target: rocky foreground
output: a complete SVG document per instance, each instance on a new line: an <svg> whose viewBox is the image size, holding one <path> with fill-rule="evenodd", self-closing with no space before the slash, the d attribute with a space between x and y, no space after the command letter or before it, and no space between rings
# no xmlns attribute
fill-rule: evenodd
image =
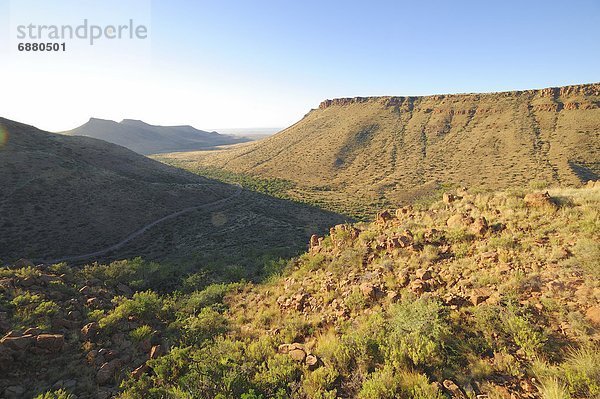
<svg viewBox="0 0 600 399"><path fill-rule="evenodd" d="M600 398L600 185L592 182L584 188L532 192L472 193L465 189L450 192L429 207L407 207L379 213L376 222L334 226L327 237L312 236L308 252L291 262L270 264L272 275L266 282L202 285L207 276L189 275L167 290L160 265L135 260L75 269L63 264L38 266L24 260L0 270L0 396L8 398L32 397L46 392L52 398L164 398L416 398Z"/></svg>

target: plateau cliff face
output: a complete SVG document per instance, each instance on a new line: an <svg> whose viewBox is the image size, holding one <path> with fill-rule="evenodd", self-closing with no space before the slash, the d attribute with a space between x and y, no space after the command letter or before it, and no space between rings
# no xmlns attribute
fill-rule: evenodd
<svg viewBox="0 0 600 399"><path fill-rule="evenodd" d="M319 200L336 209L355 213L366 206L370 207L401 203L429 195L443 185L461 185L488 189L495 189L526 185L534 181L554 185L576 185L599 178L600 169L600 83L500 93L438 95L418 97L360 97L325 100L300 121L274 136L262 141L225 150L206 153L195 152L178 156L204 167L218 167L234 172L289 180L297 184L290 195L311 201Z"/></svg>

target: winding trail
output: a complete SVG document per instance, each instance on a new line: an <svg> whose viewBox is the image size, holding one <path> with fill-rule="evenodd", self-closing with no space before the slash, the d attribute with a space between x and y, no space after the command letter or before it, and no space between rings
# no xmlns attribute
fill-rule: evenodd
<svg viewBox="0 0 600 399"><path fill-rule="evenodd" d="M139 229L133 232L117 243L103 249L94 252L83 254L47 260L34 260L35 262L46 263L57 263L67 261L74 261L83 260L94 257L103 255L109 252L120 248L134 239L140 236L153 227L163 222L174 218L189 212L213 207L222 205L237 197L242 193L243 189L240 184L236 183L237 189L231 196L212 202L196 206L188 207L172 213L151 222L145 225Z"/></svg>

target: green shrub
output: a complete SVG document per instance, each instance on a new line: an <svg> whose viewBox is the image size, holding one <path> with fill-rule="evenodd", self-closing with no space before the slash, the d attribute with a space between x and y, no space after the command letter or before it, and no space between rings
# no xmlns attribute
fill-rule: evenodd
<svg viewBox="0 0 600 399"><path fill-rule="evenodd" d="M578 240L576 244L573 248L573 254L575 255L575 259L579 267L594 278L600 278L600 245L597 240L583 238Z"/></svg>
<svg viewBox="0 0 600 399"><path fill-rule="evenodd" d="M244 393L248 393L253 387L251 381L252 367L245 363L245 343L224 338L217 338L209 345L203 347L192 354L192 359L189 363L191 371L179 379L179 385L186 388L192 397L205 399L222 398L234 398L239 397Z"/></svg>
<svg viewBox="0 0 600 399"><path fill-rule="evenodd" d="M394 370L390 367L385 368L371 373L363 383L362 387L358 395L358 399L395 399L400 398L400 382Z"/></svg>
<svg viewBox="0 0 600 399"><path fill-rule="evenodd" d="M349 310L356 313L360 311L365 308L366 304L365 298L360 289L356 288L345 298L345 303Z"/></svg>
<svg viewBox="0 0 600 399"><path fill-rule="evenodd" d="M76 397L75 395L71 394L66 391L62 389L58 389L60 390L50 391L46 392L35 397L34 399L75 399Z"/></svg>
<svg viewBox="0 0 600 399"><path fill-rule="evenodd" d="M225 317L211 307L207 307L202 309L197 316L192 316L184 320L182 327L184 332L183 335L183 340L186 345L197 345L208 339L226 332L227 330L227 321Z"/></svg>
<svg viewBox="0 0 600 399"><path fill-rule="evenodd" d="M561 369L568 386L570 393L579 397L600 397L600 349L588 347L573 351L568 355L566 362L561 365Z"/></svg>
<svg viewBox="0 0 600 399"><path fill-rule="evenodd" d="M117 297L112 300L118 305L107 315L98 321L102 328L110 327L127 318L133 316L144 321L156 320L160 317L162 305L162 300L156 292L148 291L135 293L131 299L121 297Z"/></svg>
<svg viewBox="0 0 600 399"><path fill-rule="evenodd" d="M130 332L130 336L134 341L139 342L143 341L150 338L153 333L153 328L147 325L143 325L139 327L138 327Z"/></svg>
<svg viewBox="0 0 600 399"><path fill-rule="evenodd" d="M252 380L256 387L268 397L276 397L284 392L286 395L282 397L289 397L293 382L300 379L301 374L301 370L297 362L286 355L276 354L259 365L257 371Z"/></svg>
<svg viewBox="0 0 600 399"><path fill-rule="evenodd" d="M430 384L429 380L425 375L405 370L397 371L388 366L382 369L370 374L363 384L358 396L361 399L442 399L445 397L436 386Z"/></svg>
<svg viewBox="0 0 600 399"><path fill-rule="evenodd" d="M302 266L305 270L312 271L319 269L325 260L325 255L320 253L314 254L308 254L308 253L301 256L300 259L302 262Z"/></svg>
<svg viewBox="0 0 600 399"><path fill-rule="evenodd" d="M539 384L538 388L540 392L542 399L571 399L571 396L567 390L566 386L558 379L553 377L543 381Z"/></svg>
<svg viewBox="0 0 600 399"><path fill-rule="evenodd" d="M386 356L394 366L398 367L406 364L408 359L414 366L432 366L441 365L445 359L445 341L450 332L449 326L446 321L443 307L436 300L420 299L412 302L406 301L392 306L389 311L389 332L387 336L387 351Z"/></svg>
<svg viewBox="0 0 600 399"><path fill-rule="evenodd" d="M48 300L44 300L42 296L36 294L32 294L28 291L16 296L9 302L15 309L15 319L19 322L21 327L29 327L35 325L43 329L47 329L50 328L50 319L60 311L60 307L55 302Z"/></svg>
<svg viewBox="0 0 600 399"><path fill-rule="evenodd" d="M320 367L312 372L308 373L302 381L302 389L308 398L321 399L335 399L337 396L336 384L340 374L335 369L327 367Z"/></svg>
<svg viewBox="0 0 600 399"><path fill-rule="evenodd" d="M205 307L220 303L222 302L225 295L231 288L237 286L234 284L213 284L200 291L196 291L189 295L185 301L185 305L181 308L185 313L194 315L201 311Z"/></svg>
<svg viewBox="0 0 600 399"><path fill-rule="evenodd" d="M526 356L531 359L537 355L543 347L547 339L545 335L539 330L523 316L517 314L512 311L505 311L501 318L503 325L505 331L510 334L514 342L522 349Z"/></svg>

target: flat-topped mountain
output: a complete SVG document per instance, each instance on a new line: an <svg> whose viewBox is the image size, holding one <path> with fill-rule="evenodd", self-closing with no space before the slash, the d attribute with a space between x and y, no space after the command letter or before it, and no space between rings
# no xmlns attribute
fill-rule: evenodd
<svg viewBox="0 0 600 399"><path fill-rule="evenodd" d="M162 155L159 159L193 169L203 168L222 169L232 172L287 180L295 184L289 196L356 214L365 214L381 206L404 203L436 193L442 185L452 185L496 189L529 184L533 181L568 186L598 178L600 171L600 83L555 88L482 94L461 94L414 97L361 97L326 100L295 124L267 139L217 151Z"/></svg>
<svg viewBox="0 0 600 399"><path fill-rule="evenodd" d="M92 137L123 146L142 154L148 154L166 152L196 150L217 146L245 142L249 139L199 130L191 126L161 126L151 125L139 120L126 119L121 122L92 118L82 126L69 131L61 132L62 134Z"/></svg>
<svg viewBox="0 0 600 399"><path fill-rule="evenodd" d="M225 255L242 257L248 254L276 253L283 255L304 249L306 238L315 230L322 230L341 219L335 215L307 206L270 198L227 184L205 178L165 165L117 145L91 138L48 133L27 125L0 118L0 132L6 132L6 144L0 144L0 260L7 262L21 258L74 261L142 256L148 259L162 259L201 256L207 259L224 259ZM246 256L250 265L256 258Z"/></svg>

